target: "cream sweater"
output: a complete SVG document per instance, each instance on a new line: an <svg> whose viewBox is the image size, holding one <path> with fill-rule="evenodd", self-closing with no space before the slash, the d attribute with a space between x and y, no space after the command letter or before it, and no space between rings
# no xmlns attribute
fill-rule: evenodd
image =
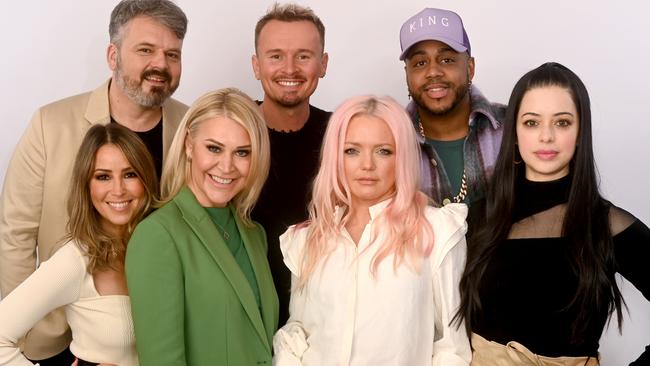
<svg viewBox="0 0 650 366"><path fill-rule="evenodd" d="M18 366L33 365L22 354L17 344L19 339L25 335L37 321L56 308L64 306L67 320L71 328L73 337L70 347L73 354L82 359L93 362L101 362L125 366L138 365L132 321L129 296L120 295L101 296L96 290L92 276L86 271L87 259L75 242L68 242L34 272L31 276L0 302L0 365Z"/></svg>

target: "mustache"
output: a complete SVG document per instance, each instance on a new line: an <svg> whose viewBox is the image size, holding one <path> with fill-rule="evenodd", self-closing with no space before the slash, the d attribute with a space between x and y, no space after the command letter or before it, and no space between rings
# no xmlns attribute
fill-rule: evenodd
<svg viewBox="0 0 650 366"><path fill-rule="evenodd" d="M141 75L141 79L144 79L151 76L156 76L162 78L166 81L169 81L171 78L171 76L167 70L161 70L151 69L144 71Z"/></svg>
<svg viewBox="0 0 650 366"><path fill-rule="evenodd" d="M420 88L424 90L429 88L435 85L439 86L443 86L449 88L450 86L451 85L447 82L437 79L433 79L428 81Z"/></svg>

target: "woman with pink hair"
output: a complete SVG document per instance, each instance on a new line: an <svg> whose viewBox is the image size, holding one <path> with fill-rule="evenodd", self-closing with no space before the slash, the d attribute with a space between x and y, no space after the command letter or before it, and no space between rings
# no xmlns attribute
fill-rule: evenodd
<svg viewBox="0 0 650 366"><path fill-rule="evenodd" d="M274 335L274 365L468 365L471 353L466 333L449 323L459 303L458 282L464 266L466 247L465 240L467 207L462 204L450 204L441 208L428 207L428 197L418 190L419 170L419 151L412 123L402 107L389 97L361 96L346 101L332 115L323 142L321 164L314 183L309 222L291 227L280 239L284 260L292 275L292 289L289 322Z"/></svg>

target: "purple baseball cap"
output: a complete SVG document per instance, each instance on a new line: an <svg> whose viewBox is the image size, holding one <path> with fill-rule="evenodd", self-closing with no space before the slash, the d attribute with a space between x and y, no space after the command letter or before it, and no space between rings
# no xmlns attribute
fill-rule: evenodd
<svg viewBox="0 0 650 366"><path fill-rule="evenodd" d="M446 44L458 52L466 52L471 55L471 49L469 40L463 25L462 20L459 15L454 12L447 10L432 8L426 8L408 19L402 26L400 32L400 41L402 52L399 59L404 60L410 48L417 43L426 40L434 40L442 42Z"/></svg>

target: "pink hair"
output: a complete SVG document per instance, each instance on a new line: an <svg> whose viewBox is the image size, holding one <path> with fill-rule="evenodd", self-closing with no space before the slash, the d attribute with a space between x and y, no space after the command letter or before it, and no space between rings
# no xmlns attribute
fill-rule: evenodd
<svg viewBox="0 0 650 366"><path fill-rule="evenodd" d="M372 245L380 229L387 231L386 239L373 258L371 272L375 273L379 263L389 255L394 253L393 266L395 270L404 260L414 271L419 271L421 260L430 254L433 246L433 229L423 214L428 202L427 196L419 190L420 160L420 152L412 122L406 112L396 101L389 97L361 96L351 98L338 107L331 117L325 135L322 147L320 168L314 182L312 198L309 208L310 221L299 286L302 288L319 263L326 261L329 254L333 249L328 243L340 233L349 219L349 208L338 223L334 215L337 206L351 207L351 195L343 167L343 153L346 134L349 123L356 116L369 115L385 121L392 133L395 140L395 186L395 194L392 201L375 221L372 237Z"/></svg>

